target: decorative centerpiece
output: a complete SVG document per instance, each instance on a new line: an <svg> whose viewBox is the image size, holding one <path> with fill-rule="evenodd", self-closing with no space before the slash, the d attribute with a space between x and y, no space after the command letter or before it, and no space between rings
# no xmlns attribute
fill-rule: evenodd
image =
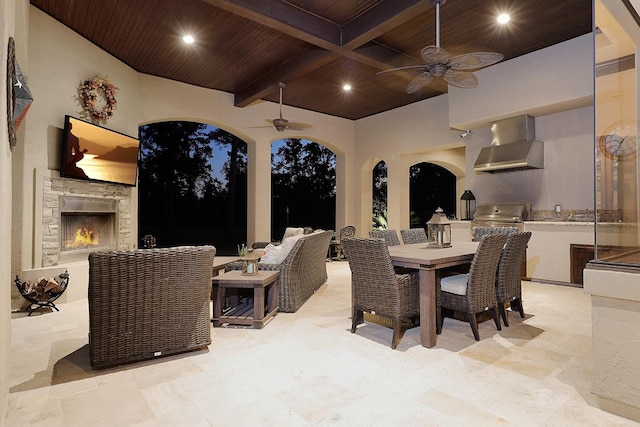
<svg viewBox="0 0 640 427"><path fill-rule="evenodd" d="M260 255L251 252L246 255L240 258L241 262L242 269L241 274L244 275L258 275L258 263L260 259Z"/></svg>
<svg viewBox="0 0 640 427"><path fill-rule="evenodd" d="M78 88L78 99L83 109L83 117L88 119L95 123L102 124L106 124L107 120L112 117L117 104L115 96L119 89L105 77L97 76L81 82ZM104 105L99 101L101 97L104 101Z"/></svg>
<svg viewBox="0 0 640 427"><path fill-rule="evenodd" d="M428 247L433 248L442 248L451 247L451 223L447 218L443 210L439 206L436 210L432 217L427 223L427 227Z"/></svg>

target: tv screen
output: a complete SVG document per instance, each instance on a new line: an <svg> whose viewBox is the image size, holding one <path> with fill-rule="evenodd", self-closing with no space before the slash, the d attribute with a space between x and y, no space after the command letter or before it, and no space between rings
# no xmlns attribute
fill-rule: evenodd
<svg viewBox="0 0 640 427"><path fill-rule="evenodd" d="M137 164L139 149L139 140L135 138L119 133L67 115L65 119L61 176L69 178L100 181L125 185L135 186L137 182Z"/></svg>

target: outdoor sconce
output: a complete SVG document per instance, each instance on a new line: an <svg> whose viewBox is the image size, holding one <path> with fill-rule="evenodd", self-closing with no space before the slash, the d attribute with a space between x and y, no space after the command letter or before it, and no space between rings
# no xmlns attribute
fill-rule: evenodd
<svg viewBox="0 0 640 427"><path fill-rule="evenodd" d="M258 275L258 263L260 258L256 256L252 253L245 257L241 257L242 275Z"/></svg>
<svg viewBox="0 0 640 427"><path fill-rule="evenodd" d="M428 247L433 248L444 248L451 247L451 223L447 218L442 208L437 208L432 217L427 223L427 227Z"/></svg>
<svg viewBox="0 0 640 427"><path fill-rule="evenodd" d="M465 190L460 199L460 212L461 220L472 220L476 209L476 200L474 194L469 190Z"/></svg>

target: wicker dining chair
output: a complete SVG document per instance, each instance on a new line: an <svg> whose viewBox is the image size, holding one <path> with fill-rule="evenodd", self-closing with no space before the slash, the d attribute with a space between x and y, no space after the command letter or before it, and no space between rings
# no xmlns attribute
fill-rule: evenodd
<svg viewBox="0 0 640 427"><path fill-rule="evenodd" d="M396 230L394 229L383 229L379 230L378 229L369 231L369 238L381 238L385 240L388 246L396 246L401 244Z"/></svg>
<svg viewBox="0 0 640 427"><path fill-rule="evenodd" d="M497 305L496 290L495 286L497 269L502 250L507 240L507 234L488 234L483 237L474 256L468 273L442 277L437 288L437 312L436 325L437 333L441 334L444 315L443 308L466 314L475 339L479 342L479 335L476 315L491 310L497 330L501 330L500 318Z"/></svg>
<svg viewBox="0 0 640 427"><path fill-rule="evenodd" d="M368 238L350 237L344 239L342 243L351 271L352 297L352 325L351 332L355 333L357 325L364 322L364 312L370 313L390 319L393 325L392 349L396 349L406 329L418 325L419 311L419 280L418 271L413 271L403 274L395 273L386 243L382 238Z"/></svg>
<svg viewBox="0 0 640 427"><path fill-rule="evenodd" d="M401 229L400 232L402 240L404 244L427 243L428 241L427 235L424 228L411 228L409 229Z"/></svg>
<svg viewBox="0 0 640 427"><path fill-rule="evenodd" d="M521 263L529 240L531 236L531 232L518 232L509 236L501 256L498 268L498 273L496 283L496 291L498 307L504 324L508 327L509 326L506 309L506 303L509 303L512 311L519 311L521 318L525 318L521 294Z"/></svg>
<svg viewBox="0 0 640 427"><path fill-rule="evenodd" d="M340 242L345 238L354 237L356 230L354 226L349 225L342 228L339 233L338 238ZM341 243L336 246L336 258L341 259L345 258L344 251Z"/></svg>

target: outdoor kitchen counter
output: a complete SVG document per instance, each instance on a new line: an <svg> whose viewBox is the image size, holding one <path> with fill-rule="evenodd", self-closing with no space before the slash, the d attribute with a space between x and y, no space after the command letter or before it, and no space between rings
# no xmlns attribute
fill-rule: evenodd
<svg viewBox="0 0 640 427"><path fill-rule="evenodd" d="M570 250L571 244L594 245L594 222L560 221L524 221L524 230L533 232L527 250L527 275L533 280L570 283L571 279ZM619 243L621 223L597 223L605 229L600 229L599 244L607 245Z"/></svg>

